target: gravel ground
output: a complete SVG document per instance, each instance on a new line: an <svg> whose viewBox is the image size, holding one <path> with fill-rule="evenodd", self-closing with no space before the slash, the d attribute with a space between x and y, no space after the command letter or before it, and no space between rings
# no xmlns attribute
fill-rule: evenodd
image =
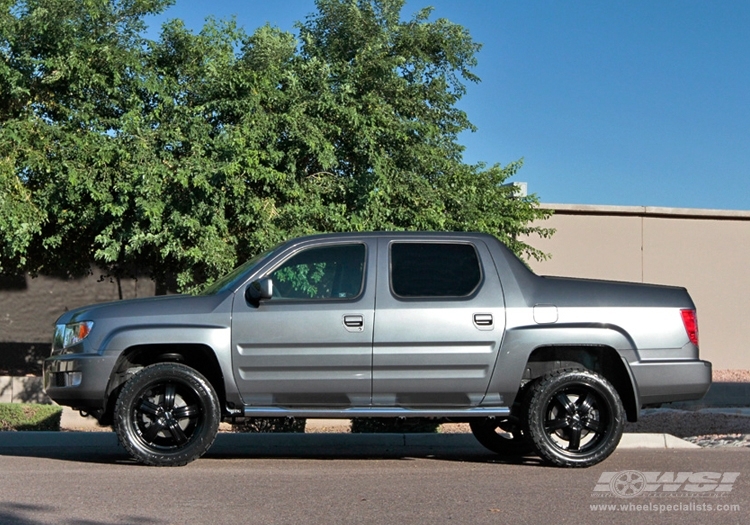
<svg viewBox="0 0 750 525"><path fill-rule="evenodd" d="M660 433L668 433L704 447L731 446L750 447L750 415L742 415L717 412L713 409L689 410L675 410L667 408L647 409L642 411L641 418L637 423L626 423L625 432ZM750 370L713 370L712 381L716 383L750 383ZM750 414L750 409L745 411ZM728 408L727 412L733 410Z"/></svg>
<svg viewBox="0 0 750 525"><path fill-rule="evenodd" d="M732 383L741 382L745 383L750 382L750 370L712 370L712 382L723 382Z"/></svg>
<svg viewBox="0 0 750 525"><path fill-rule="evenodd" d="M636 433L667 433L682 438L701 436L735 434L750 434L750 416L711 412L706 410L695 411L664 409L648 409L642 411L642 415L639 421L635 423L627 423L624 431Z"/></svg>

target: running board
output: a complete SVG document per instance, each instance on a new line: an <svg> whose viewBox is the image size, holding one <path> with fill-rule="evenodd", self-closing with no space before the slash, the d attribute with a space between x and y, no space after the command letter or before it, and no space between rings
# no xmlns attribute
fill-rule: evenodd
<svg viewBox="0 0 750 525"><path fill-rule="evenodd" d="M505 407L478 407L462 409L437 409L427 408L423 409L392 407L340 408L290 408L268 407L246 407L244 409L244 417L285 417L339 419L364 418L377 418L400 417L407 418L416 417L439 418L469 418L492 417L510 417L510 409Z"/></svg>

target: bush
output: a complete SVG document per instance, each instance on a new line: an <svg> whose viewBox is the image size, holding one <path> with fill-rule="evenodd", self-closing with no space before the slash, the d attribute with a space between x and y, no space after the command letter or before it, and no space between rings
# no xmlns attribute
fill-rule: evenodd
<svg viewBox="0 0 750 525"><path fill-rule="evenodd" d="M351 433L435 433L443 420L438 418L352 418Z"/></svg>
<svg viewBox="0 0 750 525"><path fill-rule="evenodd" d="M60 424L62 413L62 407L50 405L11 403L0 403L0 431L60 431Z"/></svg>
<svg viewBox="0 0 750 525"><path fill-rule="evenodd" d="M237 432L258 433L305 433L306 418L285 418L247 418L241 423L236 423L232 425L233 431Z"/></svg>

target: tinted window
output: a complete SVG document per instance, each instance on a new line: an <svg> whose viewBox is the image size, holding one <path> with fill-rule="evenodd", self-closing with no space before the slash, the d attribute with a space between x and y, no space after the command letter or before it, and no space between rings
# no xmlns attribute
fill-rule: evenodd
<svg viewBox="0 0 750 525"><path fill-rule="evenodd" d="M392 243L391 248L391 286L395 295L403 297L461 297L470 295L480 283L481 271L477 254L473 246L467 244L427 243Z"/></svg>
<svg viewBox="0 0 750 525"><path fill-rule="evenodd" d="M358 296L361 292L363 285L365 258L365 246L361 244L348 244L313 248L304 250L290 258L270 274L274 287L273 299L302 299L300 300L350 298Z"/></svg>

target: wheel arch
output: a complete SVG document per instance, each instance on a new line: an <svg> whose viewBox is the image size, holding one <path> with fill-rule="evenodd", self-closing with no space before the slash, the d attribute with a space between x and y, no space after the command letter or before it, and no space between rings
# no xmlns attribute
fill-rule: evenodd
<svg viewBox="0 0 750 525"><path fill-rule="evenodd" d="M207 379L215 390L223 413L226 411L226 392L224 380L224 375L214 350L210 346L203 344L169 343L159 343L157 344L136 344L125 349L120 355L112 371L106 393L106 403L104 412L99 419L101 424L111 424L114 409L119 392L127 380L140 369L153 364L173 362L183 364L197 371Z"/></svg>
<svg viewBox="0 0 750 525"><path fill-rule="evenodd" d="M622 401L628 421L637 421L640 411L639 397L636 383L626 362L614 348L604 345L546 345L535 348L530 354L522 377L525 382L531 381L552 371L566 368L579 367L596 372L601 375L612 384Z"/></svg>

